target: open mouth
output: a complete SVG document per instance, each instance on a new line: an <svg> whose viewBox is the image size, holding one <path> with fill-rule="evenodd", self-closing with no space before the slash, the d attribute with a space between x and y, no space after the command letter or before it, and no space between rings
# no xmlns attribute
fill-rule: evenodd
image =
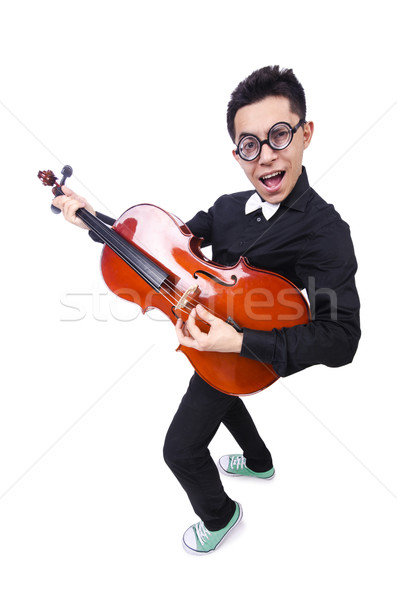
<svg viewBox="0 0 397 600"><path fill-rule="evenodd" d="M277 191L279 188L285 174L285 171L278 171L262 177L260 177L260 180L267 190L272 191Z"/></svg>

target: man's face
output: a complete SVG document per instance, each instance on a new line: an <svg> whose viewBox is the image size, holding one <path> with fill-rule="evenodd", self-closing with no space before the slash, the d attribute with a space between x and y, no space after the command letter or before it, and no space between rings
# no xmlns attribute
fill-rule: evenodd
<svg viewBox="0 0 397 600"><path fill-rule="evenodd" d="M254 161L244 161L234 150L233 154L240 165L262 199L273 204L277 204L281 202L289 195L302 171L303 150L308 147L313 133L313 122L308 122L297 130L289 146L282 150L274 150L267 144L263 145L259 156ZM245 135L252 134L258 137L260 141L267 139L269 130L274 124L284 121L295 127L301 118L291 111L289 100L284 97L270 96L258 102L241 108L237 112L235 117L236 143Z"/></svg>

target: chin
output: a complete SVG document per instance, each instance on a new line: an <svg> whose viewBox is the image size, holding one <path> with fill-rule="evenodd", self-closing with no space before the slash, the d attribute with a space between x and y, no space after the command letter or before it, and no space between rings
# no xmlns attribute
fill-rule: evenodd
<svg viewBox="0 0 397 600"><path fill-rule="evenodd" d="M283 194L281 191L277 193L273 194L269 193L265 190L263 190L263 188L256 187L256 190L259 195L262 199L270 204L278 204L280 203L286 198L287 194Z"/></svg>

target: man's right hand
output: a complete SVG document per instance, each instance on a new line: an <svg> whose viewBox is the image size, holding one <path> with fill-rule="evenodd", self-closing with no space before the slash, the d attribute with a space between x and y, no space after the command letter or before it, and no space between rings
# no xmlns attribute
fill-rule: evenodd
<svg viewBox="0 0 397 600"><path fill-rule="evenodd" d="M87 225L76 215L76 211L80 208L84 208L95 216L95 212L91 205L82 197L73 192L73 191L65 186L62 186L63 195L58 196L53 199L53 205L61 210L65 219L69 222L84 229L89 229Z"/></svg>

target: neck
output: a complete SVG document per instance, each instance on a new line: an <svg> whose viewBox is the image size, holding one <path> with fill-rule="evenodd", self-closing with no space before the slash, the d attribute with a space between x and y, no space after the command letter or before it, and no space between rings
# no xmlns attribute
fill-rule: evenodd
<svg viewBox="0 0 397 600"><path fill-rule="evenodd" d="M97 218L84 208L76 210L76 214L92 231L141 277L155 290L159 292L162 285L169 275L156 264L129 242L122 237L113 229L108 227Z"/></svg>

